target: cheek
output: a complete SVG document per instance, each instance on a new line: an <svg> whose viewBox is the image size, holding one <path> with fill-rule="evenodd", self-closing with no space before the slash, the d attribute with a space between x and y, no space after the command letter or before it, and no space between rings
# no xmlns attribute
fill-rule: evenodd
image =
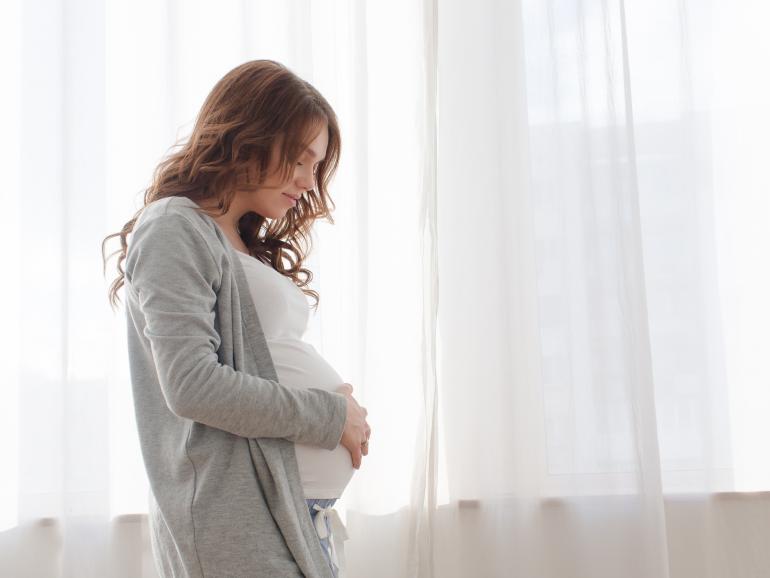
<svg viewBox="0 0 770 578"><path fill-rule="evenodd" d="M282 174L280 170L276 169L265 181L263 185L264 187L279 189L284 190L294 179L292 172L289 172L288 177L284 174Z"/></svg>

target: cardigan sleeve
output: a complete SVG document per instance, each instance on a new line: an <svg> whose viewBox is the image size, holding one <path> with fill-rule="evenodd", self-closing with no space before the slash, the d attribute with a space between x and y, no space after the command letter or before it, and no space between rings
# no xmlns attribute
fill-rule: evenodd
<svg viewBox="0 0 770 578"><path fill-rule="evenodd" d="M219 362L217 352L222 340L214 321L222 273L203 235L183 214L167 213L141 223L133 232L126 260L125 280L128 287L135 293L144 322L144 334L149 341L159 384L168 407L174 414L245 437L278 437L331 450L337 447L342 435L347 415L347 401L345 395L317 388L301 389L288 388L275 381L244 373Z"/></svg>

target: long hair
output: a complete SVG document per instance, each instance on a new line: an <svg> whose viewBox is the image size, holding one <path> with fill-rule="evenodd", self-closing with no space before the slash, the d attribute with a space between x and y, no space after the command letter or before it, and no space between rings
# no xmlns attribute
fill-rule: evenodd
<svg viewBox="0 0 770 578"><path fill-rule="evenodd" d="M120 300L117 293L124 283L125 274L122 265L127 253L127 239L142 211L151 202L170 196L184 196L199 204L216 199L219 213L201 207L200 211L212 216L224 215L228 210L237 189L257 190L267 176L271 148L277 139L280 158L278 166L283 182L289 178L299 157L315 137L325 121L328 128L328 143L325 159L319 162L316 174L316 188L307 192L282 218L270 221L252 211L243 215L238 224L241 237L250 254L291 279L305 294L314 297L316 309L320 299L317 292L304 287L312 280L312 272L301 265L312 247L310 232L314 220L322 218L333 224L331 213L335 205L326 191L339 163L341 139L336 115L326 99L310 84L279 63L271 60L253 60L245 63L228 72L212 89L201 108L189 138L171 147L171 151L155 169L150 186L145 190L144 205L120 231L107 236L101 243L105 275L107 260L118 253L118 276L110 286L108 297L114 310ZM112 237L120 237L121 248L105 257L105 245Z"/></svg>

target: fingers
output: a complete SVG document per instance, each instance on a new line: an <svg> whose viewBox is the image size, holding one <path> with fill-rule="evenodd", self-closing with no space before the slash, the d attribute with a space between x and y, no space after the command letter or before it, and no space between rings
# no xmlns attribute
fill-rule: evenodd
<svg viewBox="0 0 770 578"><path fill-rule="evenodd" d="M371 429L368 423L365 423L366 428L365 429L365 437L363 441L362 439L362 444L368 441L371 434ZM363 445L364 450L362 455L368 455L368 443L365 445ZM361 407L364 418L369 414L365 408Z"/></svg>
<svg viewBox="0 0 770 578"><path fill-rule="evenodd" d="M352 395L353 387L350 383L343 383L334 390L338 392L350 397L349 398L360 411L360 416L364 418L365 432L365 438L355 447L350 450L349 441L347 445L349 449L352 464L355 469L360 469L362 462L362 457L368 455L368 444L363 444L364 441L368 441L371 431L371 429L365 421L368 411L358 403ZM349 403L349 408L351 407Z"/></svg>
<svg viewBox="0 0 770 578"><path fill-rule="evenodd" d="M354 450L351 454L352 462L354 468L359 470L361 465L362 459L362 452L360 447Z"/></svg>
<svg viewBox="0 0 770 578"><path fill-rule="evenodd" d="M368 443L364 443L363 441L361 447L362 449L362 454L367 457L369 448L368 442L371 434L371 428L367 425L365 432L365 437L364 441Z"/></svg>

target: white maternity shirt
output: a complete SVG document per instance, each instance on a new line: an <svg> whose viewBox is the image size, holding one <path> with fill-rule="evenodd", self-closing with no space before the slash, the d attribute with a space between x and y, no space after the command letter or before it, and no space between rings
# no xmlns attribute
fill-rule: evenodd
<svg viewBox="0 0 770 578"><path fill-rule="evenodd" d="M344 381L334 369L317 351L313 346L302 339L307 329L310 306L305 294L287 277L255 258L240 251L235 250L243 264L249 287L276 371L280 383L285 386L297 388L311 387L335 391ZM305 498L339 498L355 472L349 451L340 444L333 450L297 443L295 447Z"/></svg>

